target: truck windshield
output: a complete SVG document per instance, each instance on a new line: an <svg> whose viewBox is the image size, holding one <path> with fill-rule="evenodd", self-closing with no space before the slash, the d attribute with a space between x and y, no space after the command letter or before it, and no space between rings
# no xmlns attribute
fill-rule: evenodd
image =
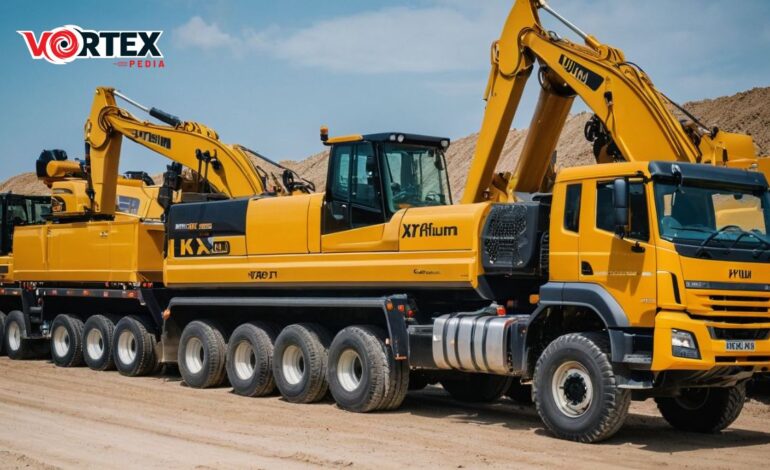
<svg viewBox="0 0 770 470"><path fill-rule="evenodd" d="M384 181L387 201L391 214L403 208L414 207L443 205L452 204L443 151L436 147L396 144L384 144L382 147L385 170Z"/></svg>
<svg viewBox="0 0 770 470"><path fill-rule="evenodd" d="M767 191L757 191L732 187L698 187L694 183L682 185L655 183L655 196L659 230L662 238L676 243L721 246L729 248L742 248L753 249L759 247L766 249L770 248L770 240L768 236L768 227L770 223L770 198Z"/></svg>

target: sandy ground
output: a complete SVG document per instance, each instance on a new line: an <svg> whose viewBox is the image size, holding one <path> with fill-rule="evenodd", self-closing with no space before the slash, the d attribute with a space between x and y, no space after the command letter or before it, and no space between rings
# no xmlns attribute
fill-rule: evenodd
<svg viewBox="0 0 770 470"><path fill-rule="evenodd" d="M657 416L653 402L634 403L627 425L611 441L598 445L582 445L554 439L544 430L534 409L503 401L494 405L472 406L455 403L438 387L411 393L400 411L362 415L343 412L329 402L312 405L292 405L276 397L251 399L236 396L227 388L196 390L185 387L175 375L128 379L114 372L95 372L85 368L60 369L45 361L13 362L0 357L0 468L92 468L157 467L190 468L409 467L477 468L524 467L614 468L620 465L633 468L664 466L711 468L762 467L770 457L770 400L748 402L740 419L720 436L677 433Z"/></svg>

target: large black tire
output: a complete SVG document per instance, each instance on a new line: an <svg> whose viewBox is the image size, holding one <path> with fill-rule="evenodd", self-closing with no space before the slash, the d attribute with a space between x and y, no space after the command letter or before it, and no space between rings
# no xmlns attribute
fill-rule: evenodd
<svg viewBox="0 0 770 470"><path fill-rule="evenodd" d="M440 382L444 389L456 400L469 403L489 403L499 399L508 388L511 381L510 377L485 374L466 374L463 376L450 379L443 379Z"/></svg>
<svg viewBox="0 0 770 470"><path fill-rule="evenodd" d="M100 371L113 370L115 366L112 346L114 337L115 325L113 320L103 315L93 315L87 319L84 326L83 335L83 352L84 360L88 367L94 370Z"/></svg>
<svg viewBox="0 0 770 470"><path fill-rule="evenodd" d="M683 431L703 433L717 433L731 425L740 415L746 399L746 386L742 384L737 386L726 388L701 388L683 389L679 397L660 397L655 400L664 419L673 427Z"/></svg>
<svg viewBox="0 0 770 470"><path fill-rule="evenodd" d="M178 351L178 364L183 381L189 386L195 388L208 388L221 385L225 377L225 365L227 349L224 335L217 325L207 320L198 320L190 323L186 326L181 334Z"/></svg>
<svg viewBox="0 0 770 470"><path fill-rule="evenodd" d="M324 327L311 323L289 325L283 329L275 341L274 356L272 367L276 385L283 398L292 403L312 403L321 400L326 394L328 390L328 384L326 378L326 372L328 360L328 351L331 340L330 334Z"/></svg>
<svg viewBox="0 0 770 470"><path fill-rule="evenodd" d="M48 355L49 341L28 339L24 314L19 311L12 311L5 318L3 336L4 349L8 357L13 360L20 360L38 358Z"/></svg>
<svg viewBox="0 0 770 470"><path fill-rule="evenodd" d="M4 312L0 311L0 356L3 356L5 353L4 326L4 322L5 322L6 315Z"/></svg>
<svg viewBox="0 0 770 470"><path fill-rule="evenodd" d="M79 318L66 314L59 314L54 319L51 326L51 357L54 364L59 367L75 367L83 365L84 361L83 354L83 338L84 324Z"/></svg>
<svg viewBox="0 0 770 470"><path fill-rule="evenodd" d="M275 328L263 322L252 322L240 325L231 335L228 343L226 364L227 376L234 392L239 395L252 397L269 395L275 391L275 381L272 368L274 348L276 337Z"/></svg>
<svg viewBox="0 0 770 470"><path fill-rule="evenodd" d="M541 418L550 431L560 438L587 443L596 442L609 438L620 429L626 418L630 401L630 390L619 389L610 358L610 346L608 337L605 333L591 332L567 334L559 337L549 344L537 361L533 382L535 405Z"/></svg>
<svg viewBox="0 0 770 470"><path fill-rule="evenodd" d="M514 378L504 394L516 403L523 404L533 404L532 395L532 386L528 384L522 384L520 379Z"/></svg>
<svg viewBox="0 0 770 470"><path fill-rule="evenodd" d="M397 408L402 403L408 387L409 371L407 361L396 361L389 347L385 343L386 334L382 329L372 326L351 326L344 329L337 334L329 350L329 366L327 374L331 394L340 408L355 412L367 412L377 410L389 410Z"/></svg>
<svg viewBox="0 0 770 470"><path fill-rule="evenodd" d="M115 327L112 346L115 365L118 371L123 375L130 377L148 375L157 369L158 361L155 352L157 341L155 335L149 332L147 328L140 318L135 316L126 316L119 321Z"/></svg>

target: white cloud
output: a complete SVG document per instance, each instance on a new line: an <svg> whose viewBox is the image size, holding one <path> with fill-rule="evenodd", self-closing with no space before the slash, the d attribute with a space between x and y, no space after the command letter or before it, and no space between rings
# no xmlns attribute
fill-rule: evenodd
<svg viewBox="0 0 770 470"><path fill-rule="evenodd" d="M173 31L173 37L175 44L181 47L185 47L198 48L204 50L211 50L225 47L235 49L240 46L241 40L221 30L216 23L207 24L200 16L194 16L187 22Z"/></svg>
<svg viewBox="0 0 770 470"><path fill-rule="evenodd" d="M248 31L236 36L223 32L216 23L207 23L197 16L173 31L177 44L183 47L195 47L206 50L225 48L235 52L247 50L271 55L299 66L317 67L340 72L368 74L377 73L427 73L487 69L488 58L483 52L499 34L501 23L494 4L482 5L474 11L463 11L453 7L451 2L444 1L434 6L420 8L394 7L318 21L303 29L294 30L272 27L262 31Z"/></svg>

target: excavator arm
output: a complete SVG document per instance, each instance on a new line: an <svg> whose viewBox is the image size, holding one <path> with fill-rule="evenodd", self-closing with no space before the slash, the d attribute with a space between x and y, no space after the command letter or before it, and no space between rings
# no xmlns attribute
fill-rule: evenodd
<svg viewBox="0 0 770 470"><path fill-rule="evenodd" d="M490 200L513 200L516 192L534 192L546 190L552 156L575 96L579 96L596 115L586 128L586 137L594 141L594 152L598 162L660 160L718 164L747 167L757 162L752 137L706 128L696 120L683 124L670 110L671 102L657 90L642 69L626 60L622 51L601 43L560 16L542 0L517 0L508 17L499 40L492 44L490 74L485 96L487 106L462 201L468 203ZM540 97L513 176L495 176L494 172L524 89L536 62L539 67ZM586 45L576 44L543 29L539 17L539 11L547 11L579 35Z"/></svg>
<svg viewBox="0 0 770 470"><path fill-rule="evenodd" d="M183 122L174 117L154 108L148 110L150 114L165 121L168 125L161 125L139 120L127 111L117 106L115 96L123 96L111 88L101 87L96 90L90 114L85 126L85 140L87 145L86 166L93 214L111 215L114 211L122 137L126 137L147 148L195 171L215 189L230 198L256 195L266 192L265 181L248 157L240 148L221 143L215 131L201 124L193 122Z"/></svg>

